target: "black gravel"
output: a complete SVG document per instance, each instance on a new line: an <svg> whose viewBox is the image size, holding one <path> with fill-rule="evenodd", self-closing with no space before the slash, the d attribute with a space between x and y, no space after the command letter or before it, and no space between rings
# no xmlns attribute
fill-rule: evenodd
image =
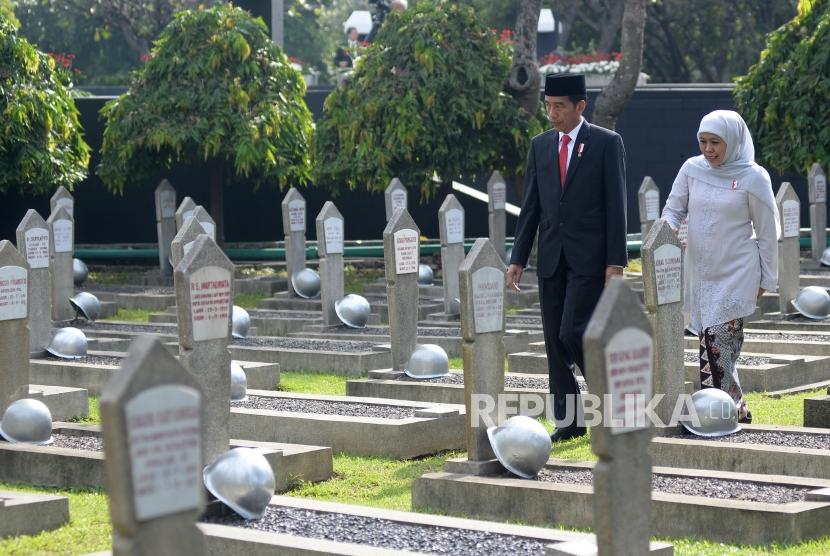
<svg viewBox="0 0 830 556"><path fill-rule="evenodd" d="M812 343L826 343L830 339L828 336L809 334L787 333L777 332L779 333L749 333L745 334L745 340L752 341L752 340L769 341L796 341Z"/></svg>
<svg viewBox="0 0 830 556"><path fill-rule="evenodd" d="M110 293L125 293L151 295L174 295L174 288L170 287L151 287L121 284L103 284L87 283L77 291L103 292Z"/></svg>
<svg viewBox="0 0 830 556"><path fill-rule="evenodd" d="M772 359L768 357L756 356L739 356L737 362L738 365L757 366L769 364ZM699 361L699 356L689 352L684 352L684 361L696 363Z"/></svg>
<svg viewBox="0 0 830 556"><path fill-rule="evenodd" d="M390 336L390 329L387 327L377 327L353 328L343 325L332 328L326 331L327 333L340 334L368 335ZM417 332L418 336L423 337L461 337L461 329L452 327L418 327Z"/></svg>
<svg viewBox="0 0 830 556"><path fill-rule="evenodd" d="M283 311L255 309L245 309L251 317L266 319L283 319L287 318L308 319L321 319L321 312L302 311Z"/></svg>
<svg viewBox="0 0 830 556"><path fill-rule="evenodd" d="M507 317L507 325L531 325L542 326L542 321L541 317Z"/></svg>
<svg viewBox="0 0 830 556"><path fill-rule="evenodd" d="M87 322L78 325L77 327L83 330L100 331L138 332L152 334L177 334L177 327L173 325L145 324L124 324L118 323L96 322L91 323Z"/></svg>
<svg viewBox="0 0 830 556"><path fill-rule="evenodd" d="M733 434L720 437L699 437L690 433L677 436L685 439L696 438L702 440L709 441L771 445L785 447L826 450L830 450L830 434L811 434L781 431L758 431L742 430Z"/></svg>
<svg viewBox="0 0 830 556"><path fill-rule="evenodd" d="M299 349L319 351L348 352L366 352L378 350L377 345L371 342L353 341L339 341L294 338L272 337L262 337L251 337L243 339L235 339L232 345L246 347L268 347L286 349Z"/></svg>
<svg viewBox="0 0 830 556"><path fill-rule="evenodd" d="M289 398L250 396L246 401L231 402L231 407L238 408L255 409L288 412L322 414L326 415L381 418L390 419L402 419L413 417L415 409L401 406L378 405L353 402L347 402L294 398Z"/></svg>
<svg viewBox="0 0 830 556"><path fill-rule="evenodd" d="M235 515L206 518L206 522L284 534L399 550L439 555L514 556L539 556L545 554L545 545L552 544L549 540L526 538L484 531L402 523L384 519L271 505L260 520L245 520Z"/></svg>
<svg viewBox="0 0 830 556"><path fill-rule="evenodd" d="M541 375L537 377L527 376L519 376L508 374L505 377L505 387L529 390L534 389L549 390L549 380L547 376ZM399 379L414 382L425 382L439 384L463 385L463 373L452 372L445 376L427 379L419 379L410 377L404 374ZM587 391L586 384L582 381L577 381L581 391Z"/></svg>
<svg viewBox="0 0 830 556"><path fill-rule="evenodd" d="M50 354L42 359L49 361L70 362L75 362L99 365L119 366L123 362L123 358L111 356L88 355L77 359L72 359L60 358Z"/></svg>
<svg viewBox="0 0 830 556"><path fill-rule="evenodd" d="M652 491L663 493L706 497L710 498L782 504L803 501L807 492L815 488L783 485L774 485L757 482L698 477L690 477L655 474L652 477ZM588 469L544 468L536 478L541 482L587 485L592 485L593 473Z"/></svg>
<svg viewBox="0 0 830 556"><path fill-rule="evenodd" d="M87 436L58 434L53 434L54 442L50 446L61 448L67 448L88 451L94 451L99 452L103 451L103 438L96 436Z"/></svg>

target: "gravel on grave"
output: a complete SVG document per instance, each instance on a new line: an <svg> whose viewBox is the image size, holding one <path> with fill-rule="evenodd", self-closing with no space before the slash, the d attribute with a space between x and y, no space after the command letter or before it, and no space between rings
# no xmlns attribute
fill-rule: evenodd
<svg viewBox="0 0 830 556"><path fill-rule="evenodd" d="M252 347L268 347L286 349L299 349L321 351L346 352L367 352L377 350L376 344L371 342L351 341L339 341L277 337L264 337L251 337L243 339L234 339L233 346Z"/></svg>
<svg viewBox="0 0 830 556"><path fill-rule="evenodd" d="M70 362L74 362L98 365L118 366L123 362L123 358L119 357L111 356L87 355L77 359L62 358L49 354L42 359L44 360L61 362L63 363Z"/></svg>
<svg viewBox="0 0 830 556"><path fill-rule="evenodd" d="M83 330L104 331L137 332L155 334L177 334L177 327L174 325L145 324L129 324L98 322L86 322L78 323L77 327Z"/></svg>
<svg viewBox="0 0 830 556"><path fill-rule="evenodd" d="M174 288L170 287L150 287L133 285L119 284L108 284L86 283L82 288L78 288L78 291L85 291L115 293L124 293L150 295L174 295Z"/></svg>
<svg viewBox="0 0 830 556"><path fill-rule="evenodd" d="M368 404L367 403L320 400L299 398L291 398L256 396L250 396L244 401L232 401L230 407L287 412L305 413L344 416L382 418L389 419L405 419L414 416L415 408L401 406Z"/></svg>
<svg viewBox="0 0 830 556"><path fill-rule="evenodd" d="M98 436L87 436L58 434L53 434L53 442L50 447L65 448L99 452L103 451L103 439Z"/></svg>
<svg viewBox="0 0 830 556"><path fill-rule="evenodd" d="M266 319L281 319L285 318L308 319L321 319L321 312L299 311L292 311L288 310L284 311L257 309L245 309L251 317Z"/></svg>
<svg viewBox="0 0 830 556"><path fill-rule="evenodd" d="M327 333L340 334L368 335L390 336L390 329L387 327L375 327L353 328L345 325L341 325L326 331ZM461 329L449 327L418 327L417 332L418 336L423 337L461 337Z"/></svg>
<svg viewBox="0 0 830 556"><path fill-rule="evenodd" d="M542 321L541 317L517 317L513 316L507 318L507 325L535 325L542 326Z"/></svg>
<svg viewBox="0 0 830 556"><path fill-rule="evenodd" d="M768 357L756 356L744 356L742 355L738 357L737 364L749 366L757 366L769 364L772 359ZM695 363L699 362L699 356L689 352L684 352L684 358L685 362Z"/></svg>
<svg viewBox="0 0 830 556"><path fill-rule="evenodd" d="M549 391L549 379L545 376L534 377L528 376L518 376L507 374L505 376L505 387L509 388L524 389L539 389ZM427 379L421 379L410 377L404 374L400 379L412 382L424 382L440 384L464 385L463 373L451 372L445 376ZM584 381L578 381L578 385L581 391L586 391L587 387Z"/></svg>
<svg viewBox="0 0 830 556"><path fill-rule="evenodd" d="M247 520L235 515L220 516L203 519L203 522L241 527L261 531L385 548L391 550L398 550L439 555L501 556L507 554L514 556L539 556L544 554L549 541L483 531L416 524L400 523L386 519L271 505L260 520Z"/></svg>
<svg viewBox="0 0 830 556"><path fill-rule="evenodd" d="M745 333L745 340L750 341L798 341L812 343L825 343L829 340L828 336L811 334L785 333L777 332L779 333Z"/></svg>
<svg viewBox="0 0 830 556"><path fill-rule="evenodd" d="M780 485L773 485L757 482L730 480L715 478L673 476L660 474L652 474L652 491L663 493L706 497L710 498L783 504L805 500L805 494L815 488ZM589 469L544 468L537 477L540 482L588 485L592 485L594 473Z"/></svg>
<svg viewBox="0 0 830 556"><path fill-rule="evenodd" d="M760 431L742 430L733 434L720 437L699 437L690 433L673 436L677 438L696 439L708 441L757 444L796 448L830 450L830 434L811 434L783 431Z"/></svg>

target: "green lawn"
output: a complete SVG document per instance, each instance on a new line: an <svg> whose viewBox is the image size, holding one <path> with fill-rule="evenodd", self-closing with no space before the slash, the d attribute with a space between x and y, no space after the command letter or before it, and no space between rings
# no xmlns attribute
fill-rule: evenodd
<svg viewBox="0 0 830 556"><path fill-rule="evenodd" d="M145 323L149 322L149 315L159 312L155 310L139 309L129 309L119 308L115 316L102 319L101 320L106 321L108 320L119 321L138 322Z"/></svg>
<svg viewBox="0 0 830 556"><path fill-rule="evenodd" d="M234 304L242 308L256 308L260 300L267 298L268 296L260 294L236 294L234 297Z"/></svg>

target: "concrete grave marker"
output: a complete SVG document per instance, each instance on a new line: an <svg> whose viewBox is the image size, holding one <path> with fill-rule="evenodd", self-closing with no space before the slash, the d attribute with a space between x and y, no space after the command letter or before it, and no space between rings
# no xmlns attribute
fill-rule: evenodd
<svg viewBox="0 0 830 556"><path fill-rule="evenodd" d="M75 313L69 302L69 298L74 295L73 255L74 249L74 223L71 216L65 207L60 207L51 214L47 221L50 232L51 246L51 260L50 264L52 283L52 321L68 321L74 318Z"/></svg>
<svg viewBox="0 0 830 556"><path fill-rule="evenodd" d="M408 209L408 193L405 187L398 178L393 178L384 193L386 217L387 222L391 219L396 209Z"/></svg>
<svg viewBox="0 0 830 556"><path fill-rule="evenodd" d="M205 554L204 536L195 524L204 507L204 492L202 484L204 422L203 417L203 395L197 380L184 368L158 339L150 337L137 337L120 369L104 388L101 398L101 411L105 458L106 480L113 531L113 554L135 556L149 554Z"/></svg>
<svg viewBox="0 0 830 556"><path fill-rule="evenodd" d="M209 463L229 449L230 356L228 350L233 299L233 264L209 236L203 234L198 236L192 247L175 268L174 273L180 361L196 378L205 394L205 426L211 433L205 440L205 462Z"/></svg>
<svg viewBox="0 0 830 556"><path fill-rule="evenodd" d="M186 196L179 205L174 215L177 231L181 229L187 219L193 216L193 213L197 205L190 196Z"/></svg>
<svg viewBox="0 0 830 556"><path fill-rule="evenodd" d="M195 207L191 217L199 222L205 233L211 237L216 242L216 225L213 219L203 206L200 205Z"/></svg>
<svg viewBox="0 0 830 556"><path fill-rule="evenodd" d="M199 221L194 218L189 218L178 232L171 243L171 265L175 268L192 247L197 237L202 234L207 235Z"/></svg>
<svg viewBox="0 0 830 556"><path fill-rule="evenodd" d="M291 277L305 268L306 264L306 204L305 200L296 188L291 187L281 203L283 227L285 238L285 253L288 278L288 292L291 297L298 297L293 287Z"/></svg>
<svg viewBox="0 0 830 556"><path fill-rule="evenodd" d="M29 348L28 307L32 294L28 263L11 242L3 239L0 243L0 418L8 405L16 400L27 396L29 389Z"/></svg>
<svg viewBox="0 0 830 556"><path fill-rule="evenodd" d="M16 230L17 247L20 253L25 256L29 265L29 280L32 294L29 298L30 357L38 357L44 355L51 339L52 321L52 280L50 266L50 239L49 226L35 210L29 209Z"/></svg>
<svg viewBox="0 0 830 556"><path fill-rule="evenodd" d="M439 231L441 246L442 279L444 294L444 311L447 316L457 314L460 308L454 299L460 299L458 269L464 259L464 245L465 215L463 207L453 194L448 194L444 201L439 209Z"/></svg>
<svg viewBox="0 0 830 556"><path fill-rule="evenodd" d="M638 202L641 226L641 238L644 240L654 221L660 218L660 194L659 189L654 181L650 176L646 176L643 181L638 191Z"/></svg>
<svg viewBox="0 0 830 556"><path fill-rule="evenodd" d="M652 523L651 506L652 463L648 450L652 435L652 425L638 404L624 403L626 397L640 395L644 405L652 398L651 382L653 349L652 332L636 295L622 279L613 278L605 289L590 321L583 338L586 364L585 375L590 392L612 402L611 415L617 418L627 417L630 421L619 424L604 419L602 425L592 428L592 449L599 458L594 468L593 490L594 528L597 539L598 553L624 556L648 554ZM665 231L659 228L652 238L665 238Z"/></svg>
<svg viewBox="0 0 830 556"><path fill-rule="evenodd" d="M505 239L506 237L506 184L504 179L498 171L494 171L491 176L487 184L488 202L488 212L489 238L497 252L504 259L506 255Z"/></svg>
<svg viewBox="0 0 830 556"><path fill-rule="evenodd" d="M170 263L171 247L171 243L176 234L177 229L175 220L176 212L176 191L168 181L164 178L154 191L156 218L156 224L159 252L159 260L160 270L163 275L172 275L172 267Z"/></svg>
<svg viewBox="0 0 830 556"><path fill-rule="evenodd" d="M419 294L417 280L417 273L420 249L419 238L420 231L406 209L398 209L394 214L383 232L385 277L388 303L388 317L391 337L392 367L393 371L404 371L410 357L417 345L417 330Z"/></svg>
<svg viewBox="0 0 830 556"><path fill-rule="evenodd" d="M812 249L812 258L818 261L827 245L827 219L826 196L827 187L826 177L821 167L818 163L814 163L811 168L808 174L808 188L810 207L811 241Z"/></svg>
<svg viewBox="0 0 830 556"><path fill-rule="evenodd" d="M654 331L654 388L656 393L665 395L656 410L657 416L668 425L679 396L685 392L684 375L680 370L684 368L684 318L682 309L683 263L680 242L665 220L659 219L652 226L641 247L644 298L649 320ZM666 428L667 432L676 432L676 423Z"/></svg>
<svg viewBox="0 0 830 556"><path fill-rule="evenodd" d="M53 195L50 200L50 213L54 213L60 207L65 207L69 215L74 221L74 198L70 192L63 186L59 186Z"/></svg>
<svg viewBox="0 0 830 556"><path fill-rule="evenodd" d="M779 250L779 310L783 314L795 311L791 301L796 298L800 291L799 281L800 259L799 231L800 227L800 202L794 189L789 182L783 182L776 196L776 201L780 215L782 232L778 242Z"/></svg>
<svg viewBox="0 0 830 556"><path fill-rule="evenodd" d="M344 275L343 252L344 223L342 215L331 201L327 201L315 219L319 259L319 271L321 282L321 296L323 323L328 326L341 324L335 312L335 302L344 297Z"/></svg>
<svg viewBox="0 0 830 556"><path fill-rule="evenodd" d="M504 391L504 353L503 338L505 325L504 310L505 264L488 238L478 238L459 269L461 304L461 324L467 435L467 460L452 460L447 462L445 469L449 472L469 473L477 475L491 474L502 468L496 459L486 433L488 424L499 424L497 410L499 397ZM492 399L490 409L485 402Z"/></svg>

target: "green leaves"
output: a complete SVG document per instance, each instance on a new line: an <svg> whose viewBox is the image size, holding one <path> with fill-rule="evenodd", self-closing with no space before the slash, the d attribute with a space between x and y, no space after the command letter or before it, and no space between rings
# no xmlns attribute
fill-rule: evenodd
<svg viewBox="0 0 830 556"><path fill-rule="evenodd" d="M36 193L50 191L60 184L70 189L86 176L89 159L89 148L83 140L76 107L70 93L71 85L68 75L55 69L54 61L18 35L14 26L0 14L0 193L15 189L21 192Z"/></svg>
<svg viewBox="0 0 830 556"><path fill-rule="evenodd" d="M473 175L489 175L495 168L510 173L521 170L531 136L542 131L542 119L526 121L519 106L503 90L510 67L510 54L497 44L496 36L479 22L471 8L451 2L423 3L402 13L390 13L374 44L361 56L350 80L330 94L325 103L324 118L319 122L315 143L315 183L335 190L364 188L374 192L385 189L392 177L398 176L407 186L419 187L423 196L432 196L436 186L431 177L436 174L444 180Z"/></svg>
<svg viewBox="0 0 830 556"><path fill-rule="evenodd" d="M738 79L734 94L736 104L752 132L758 161L779 171L807 172L815 161L826 167L830 161L830 100L830 0L816 0L799 6L799 15L769 35L766 49L761 54L759 62L751 68L748 74Z"/></svg>
<svg viewBox="0 0 830 556"><path fill-rule="evenodd" d="M211 9L180 12L155 42L151 59L134 74L129 91L106 105L101 112L106 121L101 162L96 171L111 190L121 192L127 183L145 178L162 168L168 168L178 163L196 163L219 160L230 170L230 177L252 181L256 187L265 182L284 187L310 180L310 143L313 131L311 114L304 102L305 84L300 74L292 68L283 52L271 43L264 24L239 8L223 5Z"/></svg>

